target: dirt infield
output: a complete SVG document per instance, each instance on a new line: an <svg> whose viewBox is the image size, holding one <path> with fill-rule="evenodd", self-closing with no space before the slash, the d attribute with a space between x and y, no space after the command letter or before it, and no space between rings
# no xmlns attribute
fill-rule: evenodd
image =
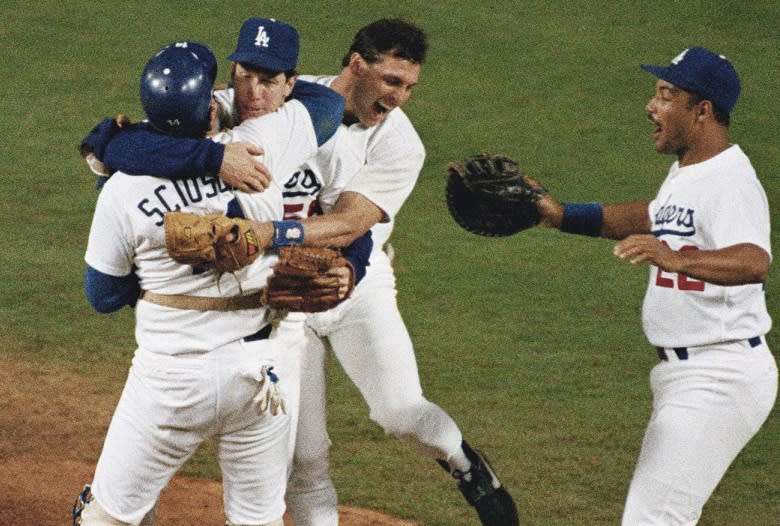
<svg viewBox="0 0 780 526"><path fill-rule="evenodd" d="M58 369L41 370L26 364L0 358L0 517L13 518L13 523L28 526L62 526L70 523L70 514L73 501L84 483L92 478L94 464L89 460L100 448L118 393L107 393L98 385L92 385L81 376ZM215 481L176 476L163 494L156 524L160 526L223 526L221 484ZM413 523L361 508L340 506L340 521L343 526L416 526Z"/></svg>

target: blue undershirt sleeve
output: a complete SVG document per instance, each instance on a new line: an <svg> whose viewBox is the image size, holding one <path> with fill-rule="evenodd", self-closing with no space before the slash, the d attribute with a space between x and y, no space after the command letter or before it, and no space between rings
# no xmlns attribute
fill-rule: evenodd
<svg viewBox="0 0 780 526"><path fill-rule="evenodd" d="M323 144L335 134L342 121L345 104L343 97L332 89L319 84L301 80L297 80L290 97L297 100L305 106L309 113L314 126L317 142L319 146Z"/></svg>
<svg viewBox="0 0 780 526"><path fill-rule="evenodd" d="M85 294L91 306L100 313L109 313L117 311L126 305L135 306L140 292L140 287L137 275L133 272L125 276L119 277L106 274L99 271L88 265L85 272L84 285Z"/></svg>
<svg viewBox="0 0 780 526"><path fill-rule="evenodd" d="M105 146L103 162L107 165L130 175L153 175L170 179L178 179L209 175L216 175L219 171L224 156L225 146L205 138L197 139L176 137L157 132L146 123L141 123L121 128L120 132L113 135Z"/></svg>
<svg viewBox="0 0 780 526"><path fill-rule="evenodd" d="M370 265L369 260L373 247L373 241L371 235L371 229L362 236L358 238L349 246L344 249L343 254L346 259L352 264L355 271L355 282L356 286L362 280L366 273L366 267Z"/></svg>
<svg viewBox="0 0 780 526"><path fill-rule="evenodd" d="M224 157L225 145L204 138L200 139L175 137L158 132L145 122L118 127L113 120L105 119L94 127L81 144L90 147L97 157L112 170L119 170L130 175L151 175L171 179L179 179L218 174ZM313 124L318 145L322 145L335 134L342 120L345 102L342 96L326 86L298 80L291 96L302 103L309 113Z"/></svg>

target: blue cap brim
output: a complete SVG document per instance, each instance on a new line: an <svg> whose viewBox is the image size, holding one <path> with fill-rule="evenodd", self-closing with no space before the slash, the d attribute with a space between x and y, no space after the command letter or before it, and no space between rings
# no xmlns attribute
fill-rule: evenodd
<svg viewBox="0 0 780 526"><path fill-rule="evenodd" d="M639 67L660 79L668 82L681 89L688 91L696 91L696 87L690 84L689 80L683 76L680 75L680 71L669 66L655 66L643 64Z"/></svg>
<svg viewBox="0 0 780 526"><path fill-rule="evenodd" d="M640 64L640 68L646 71L659 78L663 78L663 74L664 75L668 68L663 66L656 66L645 64Z"/></svg>
<svg viewBox="0 0 780 526"><path fill-rule="evenodd" d="M268 70L281 72L296 68L293 64L292 66L271 56L267 55L258 56L258 54L253 52L235 52L227 57L229 61L253 65Z"/></svg>

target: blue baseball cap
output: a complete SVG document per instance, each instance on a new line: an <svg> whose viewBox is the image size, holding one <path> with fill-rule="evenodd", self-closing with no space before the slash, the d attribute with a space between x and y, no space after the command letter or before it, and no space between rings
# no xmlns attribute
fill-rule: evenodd
<svg viewBox="0 0 780 526"><path fill-rule="evenodd" d="M737 101L740 91L740 81L736 71L730 62L722 55L718 55L702 47L693 47L685 50L672 60L669 66L653 66L645 64L639 66L644 70L684 90L695 93L710 101L720 110L730 114Z"/></svg>
<svg viewBox="0 0 780 526"><path fill-rule="evenodd" d="M288 71L296 68L299 50L299 35L295 28L288 24L274 19L251 18L245 21L241 28L236 49L227 59L231 61L250 64L265 69L276 71Z"/></svg>

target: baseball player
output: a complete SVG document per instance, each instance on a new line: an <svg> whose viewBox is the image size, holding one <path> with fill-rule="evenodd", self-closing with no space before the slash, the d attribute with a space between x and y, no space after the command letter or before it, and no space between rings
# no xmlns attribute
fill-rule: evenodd
<svg viewBox="0 0 780 526"><path fill-rule="evenodd" d="M635 264L646 263L650 269L642 316L644 332L661 359L650 375L654 405L626 500L622 523L627 526L650 525L696 525L706 502L731 463L766 420L775 401L778 385L777 366L764 338L772 323L765 304L764 282L771 262L769 210L766 195L746 154L729 140L728 125L741 88L738 75L727 58L700 47L692 47L677 55L668 66L640 66L656 77L655 92L646 105L656 151L678 156L654 199L615 205L592 203L559 203L548 194L538 202L542 225L573 233L619 240L614 249L615 256Z"/></svg>
<svg viewBox="0 0 780 526"><path fill-rule="evenodd" d="M171 210L247 214L258 220L282 219L282 194L278 183L250 199L235 192L215 177L202 177L179 183L154 177L130 177L118 171L106 183L98 199L87 246L85 288L90 303L100 312L111 312L127 304L135 305L137 347L128 379L112 419L91 487L73 521L85 525L139 524L158 499L161 490L177 470L206 438L214 438L223 478L227 524L281 526L284 509L284 487L287 477L290 419L285 413L283 393L290 381L274 372L274 364L301 339L276 332L270 312L258 300L275 257L267 253L229 280L212 271L196 271L167 257L162 217ZM163 48L149 60L141 77L141 100L150 126L158 132L185 137L201 137L209 128L212 111L212 81L201 51L196 55L185 42ZM318 89L317 108L311 111L302 101L286 104L272 115L250 121L215 139L222 141L248 140L264 151L264 163L273 170L288 174L336 130L330 124L343 113L343 100L331 90Z"/></svg>
<svg viewBox="0 0 780 526"><path fill-rule="evenodd" d="M424 160L425 150L411 123L399 107L407 100L417 81L428 43L422 30L404 21L382 19L359 30L344 60L340 75L306 78L329 86L344 96L347 105L340 131L320 152L337 149L341 156L320 153L315 160L295 170L284 185L285 218L304 232L303 244L344 246L371 228L375 248L365 277L349 301L326 314L307 316L309 344L302 356L302 388L297 439L287 501L296 526L337 524L336 494L328 472L329 441L325 424L325 345L331 348L370 406L370 416L386 431L412 444L419 451L436 460L455 477L467 501L475 507L483 524L497 526L518 524L515 504L481 454L469 447L454 421L439 407L423 397L413 347L397 306L394 274L389 256L382 249L391 234L394 217L413 188ZM234 65L234 89L216 96L221 106L221 124L230 126L242 120L246 100L263 96L243 88L236 78ZM194 155L180 158L180 166L192 166L197 160ZM111 163L120 167L124 161L114 157ZM161 175L175 176L178 170L172 169Z"/></svg>

